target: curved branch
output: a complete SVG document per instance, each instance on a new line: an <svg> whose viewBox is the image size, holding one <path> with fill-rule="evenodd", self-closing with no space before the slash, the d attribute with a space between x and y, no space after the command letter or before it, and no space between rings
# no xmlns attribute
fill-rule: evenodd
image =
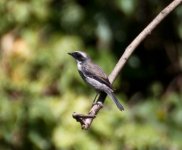
<svg viewBox="0 0 182 150"><path fill-rule="evenodd" d="M175 0L172 2L160 12L146 28L144 28L144 29L131 43L125 50L122 56L119 60L112 72L109 76L109 79L112 84L113 82L116 78L125 64L126 62L133 52L142 41L150 34L163 19L179 5L182 3L182 0Z"/></svg>

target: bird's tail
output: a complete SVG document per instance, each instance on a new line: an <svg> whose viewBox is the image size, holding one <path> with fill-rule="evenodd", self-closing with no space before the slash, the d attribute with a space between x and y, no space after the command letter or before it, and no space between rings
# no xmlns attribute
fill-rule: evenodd
<svg viewBox="0 0 182 150"><path fill-rule="evenodd" d="M113 92L107 91L107 95L111 98L118 108L119 110L123 111L124 110L124 106L123 108L122 104L120 104L119 100L116 98Z"/></svg>

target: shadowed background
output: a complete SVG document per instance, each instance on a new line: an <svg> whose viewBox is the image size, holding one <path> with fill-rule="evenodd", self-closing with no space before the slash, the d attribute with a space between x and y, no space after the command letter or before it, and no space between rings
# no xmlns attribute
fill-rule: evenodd
<svg viewBox="0 0 182 150"><path fill-rule="evenodd" d="M71 116L74 111L82 113L86 113L89 110L96 92L86 85L79 76L77 71L75 61L66 53L77 50L83 50L91 56L95 63L99 64L108 75L110 73L127 46L159 12L171 1L153 0L136 0L96 0L89 1L83 0L0 0L0 13L1 17L0 26L0 149L5 150L24 150L28 149L33 150L98 150L102 149L109 150L150 150L178 150L182 149L182 60L182 7L179 7L162 22L139 46L129 60L119 76L114 83L116 94L125 108L125 112L120 112L108 98L102 110L94 121L89 131L82 131L79 125Z"/></svg>

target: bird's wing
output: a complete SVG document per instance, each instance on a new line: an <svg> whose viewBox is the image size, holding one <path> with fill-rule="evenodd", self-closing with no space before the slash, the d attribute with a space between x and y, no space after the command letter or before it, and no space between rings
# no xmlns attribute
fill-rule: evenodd
<svg viewBox="0 0 182 150"><path fill-rule="evenodd" d="M87 63L87 65L84 65L83 70L84 68L84 72L87 77L93 78L106 85L110 88L112 89L112 86L110 82L109 81L107 76L99 66L95 64L91 63Z"/></svg>

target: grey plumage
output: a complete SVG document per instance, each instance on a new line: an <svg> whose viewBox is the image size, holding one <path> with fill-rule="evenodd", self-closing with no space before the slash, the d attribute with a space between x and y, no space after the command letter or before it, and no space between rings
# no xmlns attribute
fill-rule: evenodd
<svg viewBox="0 0 182 150"><path fill-rule="evenodd" d="M117 99L114 94L113 91L111 83L109 81L107 76L99 66L93 63L89 57L83 52L79 51L76 51L72 53L67 53L70 55L77 61L77 64L78 70L81 76L87 83L93 87L98 91L101 91L107 93L107 94L113 101L120 110L124 110L124 108Z"/></svg>

